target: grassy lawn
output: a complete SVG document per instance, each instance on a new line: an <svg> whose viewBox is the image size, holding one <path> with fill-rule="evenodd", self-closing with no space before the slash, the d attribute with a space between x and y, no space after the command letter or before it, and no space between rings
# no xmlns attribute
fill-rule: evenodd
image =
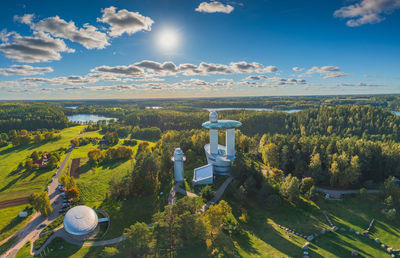
<svg viewBox="0 0 400 258"><path fill-rule="evenodd" d="M45 143L33 144L27 146L13 147L10 145L6 147L0 148L0 201L29 196L31 193L46 189L44 188L49 182L55 170L48 170L44 169L32 172L18 171L18 164L26 159L34 151L54 151L62 147L68 148L71 139L78 135L84 128L84 126L79 126L75 127L67 128L61 131L62 139ZM1 211L0 211L0 215L2 218Z"/></svg>
<svg viewBox="0 0 400 258"><path fill-rule="evenodd" d="M42 170L26 173L17 169L19 163L24 160L34 151L54 151L62 147L68 148L71 139L77 136L84 130L85 126L78 126L67 128L61 131L62 138L58 140L45 143L33 144L27 146L13 147L10 145L6 147L0 148L0 201L23 197L28 197L31 193L44 190L50 181L55 170ZM3 209L0 209L0 239L4 239L21 228L26 220L20 219L18 217L18 213L24 209L27 205L22 205ZM92 132L89 134L99 134L96 132ZM62 156L61 160L65 157L66 156Z"/></svg>
<svg viewBox="0 0 400 258"><path fill-rule="evenodd" d="M104 247L100 246L101 247L82 247L70 244L60 238L56 238L48 245L49 251L45 257L53 257L57 258L62 257L73 257L77 258L86 257L101 257L100 255Z"/></svg>
<svg viewBox="0 0 400 258"><path fill-rule="evenodd" d="M19 213L27 208L31 208L30 207L29 205L19 205L21 206L16 206L3 209L0 210L1 217L0 224L0 241L6 238L17 231L29 220L29 216L25 218L20 218L18 215Z"/></svg>
<svg viewBox="0 0 400 258"><path fill-rule="evenodd" d="M18 252L16 256L16 258L22 258L33 257L30 254L31 243L29 242L27 242Z"/></svg>
<svg viewBox="0 0 400 258"><path fill-rule="evenodd" d="M356 249L363 257L390 257L376 242L348 231L350 226L356 231L362 232L367 228L371 220L375 217L376 223L370 235L374 238L378 238L387 245L395 249L400 247L399 229L396 223L385 220L379 211L375 211L371 203L376 203L375 196L368 200L362 200L355 198L350 198L342 202L327 201L322 199L315 203L308 201L296 206L284 202L279 208L273 211L264 208L253 202L248 203L249 222L244 226L245 234L236 238L238 255L245 257L263 257L301 256L301 248L307 240L280 229L276 224L281 224L300 233L307 235L318 233L327 226L325 218L322 214L322 210L326 210L336 226L347 228L346 232L339 231L335 232L329 232L315 240L310 247L312 257L351 257L351 250ZM240 214L236 206L235 211Z"/></svg>

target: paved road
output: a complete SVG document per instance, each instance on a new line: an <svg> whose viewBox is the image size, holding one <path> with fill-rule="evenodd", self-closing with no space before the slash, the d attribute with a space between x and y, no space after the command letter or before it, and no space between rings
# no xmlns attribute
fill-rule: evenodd
<svg viewBox="0 0 400 258"><path fill-rule="evenodd" d="M38 237L43 228L38 229L38 225L45 224L46 226L59 216L58 212L62 205L62 199L59 193L57 192L58 180L71 154L72 148L70 147L69 151L60 166L55 177L54 176L53 181L49 186L49 190L48 190L50 202L53 208L52 214L47 218L43 217L37 212L32 215L32 219L27 225L13 235L19 237L18 241L1 257L11 258L15 257L19 249L23 247L27 242L31 241L35 241Z"/></svg>
<svg viewBox="0 0 400 258"><path fill-rule="evenodd" d="M326 194L335 194L333 195L342 194L356 194L360 193L360 190L336 190L326 189L318 187L314 188L318 191L322 192ZM374 194L379 193L379 190L371 189L370 190L366 190L366 192L370 194Z"/></svg>

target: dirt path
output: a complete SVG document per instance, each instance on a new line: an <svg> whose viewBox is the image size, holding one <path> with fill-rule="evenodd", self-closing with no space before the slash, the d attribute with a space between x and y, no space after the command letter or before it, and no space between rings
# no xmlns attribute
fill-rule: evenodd
<svg viewBox="0 0 400 258"><path fill-rule="evenodd" d="M22 197L20 198L13 199L2 201L0 203L0 209L2 209L10 207L17 206L29 203L29 201L28 197Z"/></svg>

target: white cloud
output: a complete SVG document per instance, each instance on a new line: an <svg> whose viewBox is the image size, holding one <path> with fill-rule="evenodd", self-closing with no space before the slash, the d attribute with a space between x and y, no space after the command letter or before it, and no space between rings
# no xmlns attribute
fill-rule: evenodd
<svg viewBox="0 0 400 258"><path fill-rule="evenodd" d="M220 13L224 13L228 14L232 12L234 9L234 7L230 5L225 5L220 2L216 1L213 1L209 2L202 2L195 10L195 11L200 12L211 13L215 13L219 12Z"/></svg>
<svg viewBox="0 0 400 258"><path fill-rule="evenodd" d="M261 64L255 62L251 63L248 63L244 61L238 62L231 62L230 65L218 64L202 62L198 65L187 63L177 65L170 61L162 63L148 60L144 60L130 65L114 66L115 67L106 66L102 66L92 69L91 72L96 73L104 73L113 74L117 76L136 77L143 77L164 76L181 74L187 76L199 75L220 74L247 73L251 73L255 72L260 73L267 73L276 72L278 69L274 66L269 66L265 67Z"/></svg>
<svg viewBox="0 0 400 258"><path fill-rule="evenodd" d="M323 67L314 66L305 73L299 76L302 77L307 77L312 75L313 74L317 73L321 75L325 79L333 78L337 78L347 76L351 75L350 74L342 72L340 72L340 67L336 66L321 66Z"/></svg>
<svg viewBox="0 0 400 258"><path fill-rule="evenodd" d="M271 73L279 71L277 70L279 69L275 66L269 66L259 69L256 70L257 73Z"/></svg>
<svg viewBox="0 0 400 258"><path fill-rule="evenodd" d="M151 27L154 22L150 17L146 17L137 12L131 12L125 9L119 10L118 13L116 7L111 6L102 10L103 14L102 17L97 19L98 22L102 22L110 25L108 34L113 37L121 36L123 33L132 34L143 30L147 31L151 31Z"/></svg>
<svg viewBox="0 0 400 258"><path fill-rule="evenodd" d="M336 78L343 77L351 75L346 73L340 72L332 72L334 73L329 73L323 77L325 79L332 78Z"/></svg>
<svg viewBox="0 0 400 258"><path fill-rule="evenodd" d="M347 26L353 27L360 26L366 24L372 24L381 22L385 19L384 14L389 14L395 10L400 8L400 0L362 0L358 3L342 7L334 12L334 17L348 19L350 19L346 22Z"/></svg>
<svg viewBox="0 0 400 258"><path fill-rule="evenodd" d="M249 76L244 79L246 80L257 80L268 79L268 77L263 75L257 75L253 76Z"/></svg>
<svg viewBox="0 0 400 258"><path fill-rule="evenodd" d="M375 87L384 86L380 84L372 84L361 82L360 82L355 84L353 83L342 83L337 85L337 86L346 87Z"/></svg>
<svg viewBox="0 0 400 258"><path fill-rule="evenodd" d="M255 81L266 80L274 84L281 85L299 85L306 84L306 80L302 79L289 78L273 77L269 77L262 75L258 75L254 76L249 76L245 78L243 82L246 84L259 85L259 84L250 81Z"/></svg>
<svg viewBox="0 0 400 258"><path fill-rule="evenodd" d="M41 32L34 32L34 36L22 36L15 32L7 33L7 39L4 43L0 44L0 51L3 52L3 55L8 58L20 62L29 63L33 63L54 60L60 60L61 58L60 52L66 52L71 53L75 51L75 50L68 48L65 43L62 39L56 39L50 36L49 34Z"/></svg>
<svg viewBox="0 0 400 258"><path fill-rule="evenodd" d="M108 38L105 33L101 32L95 27L87 23L83 25L83 28L77 28L74 22L72 21L67 22L59 17L55 16L44 19L36 23L30 23L33 30L50 33L52 36L57 37L68 39L74 42L82 44L85 48L90 49L102 49L111 44L108 42Z"/></svg>
<svg viewBox="0 0 400 258"><path fill-rule="evenodd" d="M85 77L72 75L71 76L65 77L45 78L24 78L20 80L23 84L33 86L40 84L57 85L82 85L87 84L94 83L98 81L96 78L93 78L86 76Z"/></svg>
<svg viewBox="0 0 400 258"><path fill-rule="evenodd" d="M15 15L14 17L14 21L15 21L25 24L29 25L32 24L32 21L34 17L34 14L26 14L22 16Z"/></svg>
<svg viewBox="0 0 400 258"><path fill-rule="evenodd" d="M254 72L258 69L263 68L263 65L259 63L256 62L248 63L244 61L240 61L242 62L231 62L230 64L230 68L231 66L232 70L238 73L250 73Z"/></svg>
<svg viewBox="0 0 400 258"><path fill-rule="evenodd" d="M7 76L16 75L22 75L26 76L33 75L42 75L45 73L53 72L53 69L50 67L33 67L29 65L12 65L11 67L7 68L0 68L0 74Z"/></svg>
<svg viewBox="0 0 400 258"><path fill-rule="evenodd" d="M16 81L1 81L0 84L0 89L11 89L15 87L18 87L19 85L20 84Z"/></svg>
<svg viewBox="0 0 400 258"><path fill-rule="evenodd" d="M304 70L304 68L297 67L293 67L292 70L296 72L299 72Z"/></svg>
<svg viewBox="0 0 400 258"><path fill-rule="evenodd" d="M318 73L323 74L331 72L339 71L340 69L340 67L334 66L324 66L320 67L314 66L305 73L309 74Z"/></svg>

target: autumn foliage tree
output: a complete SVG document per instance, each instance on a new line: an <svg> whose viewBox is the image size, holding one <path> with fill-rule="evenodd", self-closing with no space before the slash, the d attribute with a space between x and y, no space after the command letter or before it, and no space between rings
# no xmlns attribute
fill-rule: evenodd
<svg viewBox="0 0 400 258"><path fill-rule="evenodd" d="M80 197L80 192L77 187L73 187L68 189L67 189L66 193L66 197L69 199L78 200Z"/></svg>
<svg viewBox="0 0 400 258"><path fill-rule="evenodd" d="M33 208L37 211L39 211L42 215L47 217L51 214L53 210L50 203L49 197L47 192L43 191L44 192L33 193L29 198L29 202Z"/></svg>

